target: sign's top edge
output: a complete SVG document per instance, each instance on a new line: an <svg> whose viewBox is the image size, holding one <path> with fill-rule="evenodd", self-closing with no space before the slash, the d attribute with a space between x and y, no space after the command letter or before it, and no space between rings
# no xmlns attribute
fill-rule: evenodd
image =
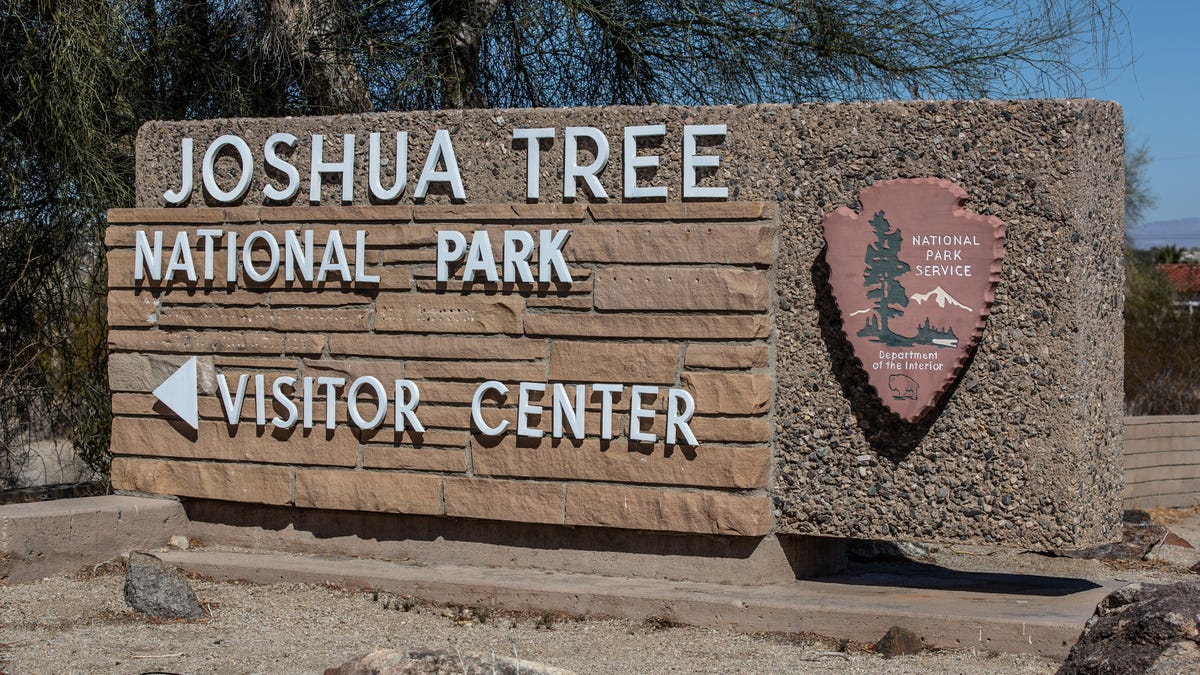
<svg viewBox="0 0 1200 675"><path fill-rule="evenodd" d="M945 108L957 110L965 106L1009 109L1013 106L1032 107L1058 106L1067 109L1098 106L1120 106L1119 101L1091 98L1018 98L1014 99L878 100L864 101L731 104L705 106L665 104L512 108L484 108L399 111L394 110L328 115L265 117L225 117L182 120L151 120L143 123L142 128L153 127L160 128L183 127L199 124L246 124L261 120L291 120L308 122L326 120L344 123L359 120L386 118L401 119L414 116L426 117L444 123L448 120L482 116L503 117L509 115L566 115L585 111L590 114L617 114L633 111L652 111L686 113L742 111L778 111L836 109L858 109L869 110L883 108L914 109Z"/></svg>

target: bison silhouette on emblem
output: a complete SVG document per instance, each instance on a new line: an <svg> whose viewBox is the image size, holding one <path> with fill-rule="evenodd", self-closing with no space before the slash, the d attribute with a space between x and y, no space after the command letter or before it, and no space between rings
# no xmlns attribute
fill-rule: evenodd
<svg viewBox="0 0 1200 675"><path fill-rule="evenodd" d="M906 375L900 374L894 374L889 376L888 385L895 399L899 400L908 399L918 399L919 384L912 378Z"/></svg>

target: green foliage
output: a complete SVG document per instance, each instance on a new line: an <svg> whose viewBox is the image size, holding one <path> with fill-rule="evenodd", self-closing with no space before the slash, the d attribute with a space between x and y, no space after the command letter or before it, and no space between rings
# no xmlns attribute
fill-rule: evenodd
<svg viewBox="0 0 1200 675"><path fill-rule="evenodd" d="M0 108L8 112L0 122L0 145L5 162L0 179L0 445L4 460L0 467L0 486L11 486L25 459L19 452L32 440L68 441L93 469L102 473L107 467L108 425L102 256L103 214L106 207L128 204L131 198L132 156L122 144L132 120L118 93L125 59L123 25L108 3L61 3L8 0L0 16Z"/></svg>
<svg viewBox="0 0 1200 675"><path fill-rule="evenodd" d="M878 98L998 97L1044 94L1049 88L1080 94L1087 73L1114 61L1108 51L1123 28L1124 18L1115 2L1104 0L1026 0L1015 4L983 0L584 0L374 0L352 8L354 35L344 44L369 85L377 107L407 109L490 106L499 107L634 104L710 104L858 100Z"/></svg>
<svg viewBox="0 0 1200 675"><path fill-rule="evenodd" d="M1200 410L1200 312L1194 313L1176 305L1177 297L1169 282L1156 267L1152 257L1148 252L1134 250L1126 254L1125 341L1125 394L1127 415L1146 415L1197 414Z"/></svg>
<svg viewBox="0 0 1200 675"><path fill-rule="evenodd" d="M1146 173L1151 161L1148 149L1144 144L1138 147L1126 150L1125 171L1125 178L1126 186L1124 212L1127 230L1141 223L1147 212L1155 206L1157 200L1150 189Z"/></svg>
<svg viewBox="0 0 1200 675"><path fill-rule="evenodd" d="M153 119L201 119L219 117L298 114L304 112L303 99L289 65L267 58L262 51L262 36L269 30L264 5L227 0L155 0L137 4L117 5L128 30L125 38L134 50L126 72L122 73L125 94L139 123Z"/></svg>
<svg viewBox="0 0 1200 675"><path fill-rule="evenodd" d="M1184 254L1187 252L1182 248L1175 245L1166 245L1164 246L1152 247L1149 251L1151 258L1155 264L1178 264L1184 262Z"/></svg>
<svg viewBox="0 0 1200 675"><path fill-rule="evenodd" d="M1200 414L1200 313L1181 306L1176 292L1157 265L1183 262L1183 249L1173 244L1144 250L1127 248L1125 253L1124 376L1126 413L1130 415ZM1155 202L1145 175L1150 159L1144 146L1127 152L1125 216L1127 227L1138 224Z"/></svg>
<svg viewBox="0 0 1200 675"><path fill-rule="evenodd" d="M106 209L132 205L134 141L139 124L146 119L293 113L298 96L257 53L245 15L201 0L183 0L135 5L120 1L91 3L42 0L0 0L0 111L0 155L5 159L0 178L0 488L12 487L30 459L25 449L34 441L66 442L97 476L107 475L111 400L107 384L104 230Z"/></svg>

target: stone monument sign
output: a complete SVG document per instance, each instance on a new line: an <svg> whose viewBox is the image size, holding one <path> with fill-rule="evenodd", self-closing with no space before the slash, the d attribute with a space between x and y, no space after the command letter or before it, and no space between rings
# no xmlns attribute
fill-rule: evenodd
<svg viewBox="0 0 1200 675"><path fill-rule="evenodd" d="M315 514L380 514L402 532L408 522L445 532L474 523L510 523L513 538L579 541L613 531L629 537L714 535L738 550L793 535L984 542L1036 547L1087 545L1108 538L1119 524L1121 433L1121 124L1119 107L1089 100L680 108L670 107L473 111L149 123L138 136L136 208L111 210L108 245L114 488L182 496L187 504L235 509L245 523L267 517L298 523Z"/></svg>

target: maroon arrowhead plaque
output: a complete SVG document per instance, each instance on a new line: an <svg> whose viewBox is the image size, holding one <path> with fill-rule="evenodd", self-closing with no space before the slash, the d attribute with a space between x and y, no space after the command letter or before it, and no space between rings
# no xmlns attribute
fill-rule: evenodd
<svg viewBox="0 0 1200 675"><path fill-rule="evenodd" d="M832 291L842 316L844 333L884 406L908 422L915 422L933 410L958 376L982 336L998 282L1005 238L1005 224L999 219L962 210L967 194L961 187L947 180L930 178L881 181L860 192L861 214L842 206L828 215L823 224Z"/></svg>

